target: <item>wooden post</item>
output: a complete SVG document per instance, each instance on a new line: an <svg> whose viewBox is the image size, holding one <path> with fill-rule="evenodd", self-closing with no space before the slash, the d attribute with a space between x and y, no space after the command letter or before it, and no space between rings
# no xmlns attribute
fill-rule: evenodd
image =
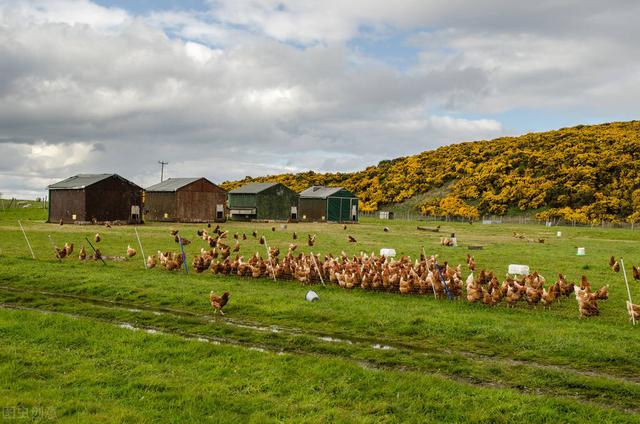
<svg viewBox="0 0 640 424"><path fill-rule="evenodd" d="M276 283L277 281L275 271L273 264L273 263L269 249L268 242L267 244L266 236L263 236L265 241L265 246L267 253L268 258L271 266L273 278Z"/></svg>
<svg viewBox="0 0 640 424"><path fill-rule="evenodd" d="M322 273L318 266L314 255L312 251L311 253L310 253L313 260L315 266L317 270L320 277L322 283L325 288L326 286L326 284L324 282L322 275Z"/></svg>
<svg viewBox="0 0 640 424"><path fill-rule="evenodd" d="M134 228L139 245L141 251L143 263L146 270L147 268L146 257L144 253L144 252L139 235L136 226L134 226Z"/></svg>
<svg viewBox="0 0 640 424"><path fill-rule="evenodd" d="M31 246L25 231L19 219L18 221L19 225L23 233L25 239L27 243L29 249L32 255L32 258L35 259L37 259L36 258Z"/></svg>
<svg viewBox="0 0 640 424"><path fill-rule="evenodd" d="M632 304L632 300L629 286L625 268L623 258L620 258L620 264L623 271L624 278L628 294L628 301L631 305ZM631 315L633 325L637 324L636 323L634 315L632 310ZM629 305L628 308L630 307Z"/></svg>

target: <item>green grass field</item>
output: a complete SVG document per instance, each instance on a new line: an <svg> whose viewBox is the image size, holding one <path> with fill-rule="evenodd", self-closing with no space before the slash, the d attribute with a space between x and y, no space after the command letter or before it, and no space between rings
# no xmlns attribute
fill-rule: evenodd
<svg viewBox="0 0 640 424"><path fill-rule="evenodd" d="M0 211L0 368L0 408L4 419L81 422L290 422L640 422L640 330L629 323L625 307L627 295L622 274L614 274L606 264L610 255L623 256L629 272L631 265L640 263L640 233L631 230L501 225L497 226L442 223L442 234L416 231L417 222L366 220L345 230L338 224L291 224L272 233L272 224L226 223L223 228L248 235L240 252L246 257L265 248L250 236L254 229L285 252L294 230L303 246L307 233L317 233L316 253L369 252L392 246L401 255L418 256L422 246L443 261L464 264L468 244L485 246L473 253L479 267L505 274L509 263L527 264L553 282L560 271L574 281L586 274L595 288L610 283L610 299L600 303L600 316L579 321L576 299L565 299L548 310L520 304L513 309L417 296L313 286L322 300L313 304L303 300L308 287L295 282L170 272L158 268L145 271L133 228L45 224L46 210L28 209ZM159 250L178 249L168 231L174 227L194 243L186 247L189 262L204 244L194 232L203 225L149 224L138 227L147 256ZM124 256L129 243L139 254L124 262L80 262L75 254L59 263L53 255L48 235L59 245L73 241L77 248L99 231L103 238L99 246L104 255ZM233 293L223 317L213 314L207 298L210 290ZM460 247L439 247L439 237L455 231ZM38 259L32 259L16 220L21 219ZM547 240L543 245L512 238L512 231ZM640 285L630 280L633 299L640 302ZM586 247L587 257L575 256L577 247ZM347 243L347 234L353 235L359 243Z"/></svg>

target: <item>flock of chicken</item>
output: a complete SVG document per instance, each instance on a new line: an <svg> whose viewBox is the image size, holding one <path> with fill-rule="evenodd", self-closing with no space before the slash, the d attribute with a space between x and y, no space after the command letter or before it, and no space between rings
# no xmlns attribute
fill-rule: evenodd
<svg viewBox="0 0 640 424"><path fill-rule="evenodd" d="M74 250L74 243L70 243L66 242L62 248L54 246L55 256L57 259L61 260L67 257L71 256ZM80 260L92 259L97 261L102 259L102 254L99 249L92 246L94 253L90 255L87 255L87 251L84 245L82 245L79 252L78 256ZM129 259L137 254L136 250L129 245L128 244L126 255ZM100 234L96 233L93 240L98 244L102 239ZM109 227L111 225L105 224ZM63 225L62 223L59 225Z"/></svg>
<svg viewBox="0 0 640 424"><path fill-rule="evenodd" d="M301 253L294 254L298 244L290 242L286 254L281 255L280 248L268 247L268 255L264 258L257 252L247 260L239 254L241 240L248 240L246 234L234 234L233 246L226 243L229 233L218 226L210 233L207 229L198 230L197 235L207 243L207 249L203 248L193 259L192 267L198 274L208 270L213 274L234 275L258 278L293 279L306 284L323 283L327 282L348 289L358 288L408 294L432 295L436 298L461 298L465 288L467 302L493 306L503 302L509 307L513 307L520 301L534 307L539 304L548 309L553 303L574 293L578 306L580 318L599 315L598 301L608 299L609 284L594 291L584 275L578 284L569 283L564 275L559 274L556 282L545 287L546 279L537 272L524 276L508 276L501 283L495 273L482 270L475 277L476 265L473 256L467 254L467 267L472 271L463 282L461 265L451 266L448 262L438 263L437 256L427 256L423 253L413 262L407 255L397 259L363 253L350 257L343 251L339 256ZM179 252L160 252L147 258L147 268L153 268L159 265L169 271L178 270L183 266L185 257ZM229 298L228 293L220 297L211 292L210 297L213 307L219 312ZM61 249L56 248L56 256L61 259L73 253L72 242ZM631 318L640 319L640 306L628 303L628 310ZM178 235L178 230L172 230L171 235L178 244L187 245L190 241ZM614 272L620 272L620 266L615 257L611 257L609 264ZM266 244L266 238L255 231L251 235L262 245ZM633 266L633 278L640 281L640 268ZM307 246L314 246L316 235L308 234ZM82 261L88 257L83 245L79 256ZM137 252L128 245L127 257L133 257ZM101 259L100 251L95 249L91 259ZM98 244L101 235L96 234L94 239ZM348 236L348 242L356 242L355 238ZM293 231L293 241L297 240L297 234Z"/></svg>

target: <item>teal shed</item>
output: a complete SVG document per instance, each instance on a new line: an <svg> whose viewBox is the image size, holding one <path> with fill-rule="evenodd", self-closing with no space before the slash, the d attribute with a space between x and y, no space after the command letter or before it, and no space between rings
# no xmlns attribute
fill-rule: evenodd
<svg viewBox="0 0 640 424"><path fill-rule="evenodd" d="M301 220L319 222L325 221L334 222L358 222L358 197L342 187L313 186L300 193L300 214Z"/></svg>

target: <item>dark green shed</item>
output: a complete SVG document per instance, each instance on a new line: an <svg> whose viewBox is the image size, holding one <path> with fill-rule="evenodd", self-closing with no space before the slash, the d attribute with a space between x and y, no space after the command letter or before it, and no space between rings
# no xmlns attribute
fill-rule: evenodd
<svg viewBox="0 0 640 424"><path fill-rule="evenodd" d="M358 222L358 197L342 187L335 187L313 186L300 193L300 215L303 221Z"/></svg>
<svg viewBox="0 0 640 424"><path fill-rule="evenodd" d="M237 189L229 191L228 196L228 204L230 216L232 220L285 220L298 221L298 209L299 195L284 185L279 183L251 183Z"/></svg>

